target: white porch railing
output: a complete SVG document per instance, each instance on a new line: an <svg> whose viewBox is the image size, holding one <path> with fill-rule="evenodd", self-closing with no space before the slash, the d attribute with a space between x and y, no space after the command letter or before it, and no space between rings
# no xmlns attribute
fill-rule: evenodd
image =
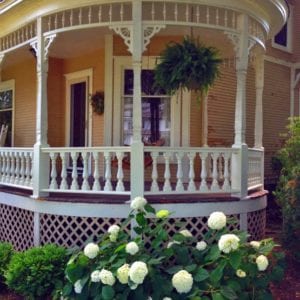
<svg viewBox="0 0 300 300"><path fill-rule="evenodd" d="M41 152L49 154L50 164L50 178L48 188L44 189L45 192L67 192L78 193L82 192L99 193L111 193L130 194L130 186L124 182L124 170L123 166L125 157L129 159L130 155L130 147L86 147L84 148L43 148Z"/></svg>
<svg viewBox="0 0 300 300"><path fill-rule="evenodd" d="M248 190L263 188L264 184L264 153L263 149L248 148Z"/></svg>
<svg viewBox="0 0 300 300"><path fill-rule="evenodd" d="M32 189L32 175L33 165L33 148L0 148L0 184L8 186L24 188L25 189Z"/></svg>
<svg viewBox="0 0 300 300"><path fill-rule="evenodd" d="M162 194L179 193L183 194L200 193L211 193L238 192L231 189L231 159L233 151L238 152L239 150L228 148L187 148L145 147L145 153L149 152L152 158L151 186L145 190L145 194Z"/></svg>

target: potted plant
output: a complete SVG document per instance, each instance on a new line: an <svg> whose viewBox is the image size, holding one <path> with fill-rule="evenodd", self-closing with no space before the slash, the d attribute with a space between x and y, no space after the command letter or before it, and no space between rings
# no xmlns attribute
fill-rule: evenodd
<svg viewBox="0 0 300 300"><path fill-rule="evenodd" d="M155 81L158 86L164 89L170 96L180 89L186 89L190 91L200 92L200 95L205 94L210 86L214 83L215 79L219 76L219 66L222 61L216 48L212 47L207 47L198 40L192 38L186 37L182 43L170 42L160 55L160 60L155 69Z"/></svg>
<svg viewBox="0 0 300 300"><path fill-rule="evenodd" d="M95 113L100 115L104 113L104 92L102 91L96 91L95 93L91 95L90 99L93 110Z"/></svg>

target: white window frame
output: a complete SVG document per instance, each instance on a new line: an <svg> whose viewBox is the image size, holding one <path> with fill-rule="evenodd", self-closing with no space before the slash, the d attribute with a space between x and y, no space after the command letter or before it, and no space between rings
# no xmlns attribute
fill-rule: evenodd
<svg viewBox="0 0 300 300"><path fill-rule="evenodd" d="M286 52L292 53L293 49L292 39L293 29L293 6L291 5L289 5L290 10L289 8L290 13L287 22L287 46L284 46L276 43L275 40L275 35L272 39L272 47Z"/></svg>
<svg viewBox="0 0 300 300"><path fill-rule="evenodd" d="M13 78L12 80L2 81L0 81L0 92L6 91L8 90L12 90L12 118L11 139L11 145L13 148L14 144L14 136L15 118L15 81Z"/></svg>
<svg viewBox="0 0 300 300"><path fill-rule="evenodd" d="M190 102L191 97L190 92L184 91L183 90L182 99L179 93L171 97L171 114L170 118L171 122L170 143L170 147L185 146L189 146L190 134ZM116 56L114 59L114 92L113 115L113 146L120 146L122 142L123 116L123 105L122 100L124 84L123 74L125 69L132 69L132 57ZM143 57L142 62L142 69L153 69L157 61L157 57L152 56L150 57ZM179 123L178 120L182 120Z"/></svg>

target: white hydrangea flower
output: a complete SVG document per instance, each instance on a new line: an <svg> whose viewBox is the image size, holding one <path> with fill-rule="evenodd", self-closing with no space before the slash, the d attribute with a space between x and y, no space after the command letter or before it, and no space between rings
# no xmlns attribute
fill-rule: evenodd
<svg viewBox="0 0 300 300"><path fill-rule="evenodd" d="M193 283L193 279L192 275L188 272L184 270L181 270L173 275L172 280L172 284L176 291L181 294L184 293L188 293L192 288Z"/></svg>
<svg viewBox="0 0 300 300"><path fill-rule="evenodd" d="M168 297L164 297L163 300L172 300L172 298Z"/></svg>
<svg viewBox="0 0 300 300"><path fill-rule="evenodd" d="M259 271L265 271L267 268L269 264L268 259L266 256L262 255L261 255L256 258L256 263Z"/></svg>
<svg viewBox="0 0 300 300"><path fill-rule="evenodd" d="M100 271L98 270L96 270L92 272L91 275L91 281L94 282L100 282Z"/></svg>
<svg viewBox="0 0 300 300"><path fill-rule="evenodd" d="M211 229L215 230L219 230L225 227L226 225L226 215L222 212L214 212L209 216L208 221L208 227Z"/></svg>
<svg viewBox="0 0 300 300"><path fill-rule="evenodd" d="M113 274L109 271L105 269L102 269L100 272L99 276L102 283L106 285L113 286L115 282L115 278Z"/></svg>
<svg viewBox="0 0 300 300"><path fill-rule="evenodd" d="M167 244L167 248L169 248L173 246L175 244L182 244L178 241L172 241Z"/></svg>
<svg viewBox="0 0 300 300"><path fill-rule="evenodd" d="M139 248L136 242L130 242L126 245L125 249L126 253L130 254L131 255L135 255L139 250Z"/></svg>
<svg viewBox="0 0 300 300"><path fill-rule="evenodd" d="M225 253L229 253L234 250L235 250L239 247L239 243L240 239L234 234L226 234L222 235L218 243L219 250Z"/></svg>
<svg viewBox="0 0 300 300"><path fill-rule="evenodd" d="M74 285L74 289L75 293L80 294L81 294L83 287L81 283L81 280L77 280Z"/></svg>
<svg viewBox="0 0 300 300"><path fill-rule="evenodd" d="M108 233L110 234L117 235L119 233L120 229L121 228L117 225L111 225L108 229Z"/></svg>
<svg viewBox="0 0 300 300"><path fill-rule="evenodd" d="M98 254L99 252L99 248L97 244L93 243L90 243L86 245L84 249L84 255L91 259L95 258Z"/></svg>
<svg viewBox="0 0 300 300"><path fill-rule="evenodd" d="M117 273L116 275L121 284L127 284L128 282L129 275L129 271L130 267L129 264L125 264L123 265L117 269Z"/></svg>
<svg viewBox="0 0 300 300"><path fill-rule="evenodd" d="M236 275L241 278L247 277L246 276L246 272L240 269L239 268L236 272Z"/></svg>
<svg viewBox="0 0 300 300"><path fill-rule="evenodd" d="M262 244L258 241L251 241L250 244L253 248L258 249L260 246Z"/></svg>
<svg viewBox="0 0 300 300"><path fill-rule="evenodd" d="M145 198L141 197L135 197L131 202L130 206L131 206L132 209L137 210L143 210L145 205L147 204L147 200Z"/></svg>
<svg viewBox="0 0 300 300"><path fill-rule="evenodd" d="M194 236L192 234L189 230L185 229L183 231L182 229L179 233L185 237L189 238Z"/></svg>
<svg viewBox="0 0 300 300"><path fill-rule="evenodd" d="M139 284L143 283L143 282L145 278L148 273L148 269L146 263L145 263L141 261L135 261L131 266L129 272L129 277L133 283Z"/></svg>
<svg viewBox="0 0 300 300"><path fill-rule="evenodd" d="M197 250L202 251L206 249L207 247L207 243L204 241L199 241L201 242L197 242L196 247Z"/></svg>

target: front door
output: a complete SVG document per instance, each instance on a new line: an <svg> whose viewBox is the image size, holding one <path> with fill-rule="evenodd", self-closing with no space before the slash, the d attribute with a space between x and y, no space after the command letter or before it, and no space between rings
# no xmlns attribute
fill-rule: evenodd
<svg viewBox="0 0 300 300"><path fill-rule="evenodd" d="M82 147L86 146L87 138L86 131L87 133L86 123L87 125L87 115L86 111L87 101L87 89L86 82L79 82L70 85L70 138L69 143L70 147Z"/></svg>

